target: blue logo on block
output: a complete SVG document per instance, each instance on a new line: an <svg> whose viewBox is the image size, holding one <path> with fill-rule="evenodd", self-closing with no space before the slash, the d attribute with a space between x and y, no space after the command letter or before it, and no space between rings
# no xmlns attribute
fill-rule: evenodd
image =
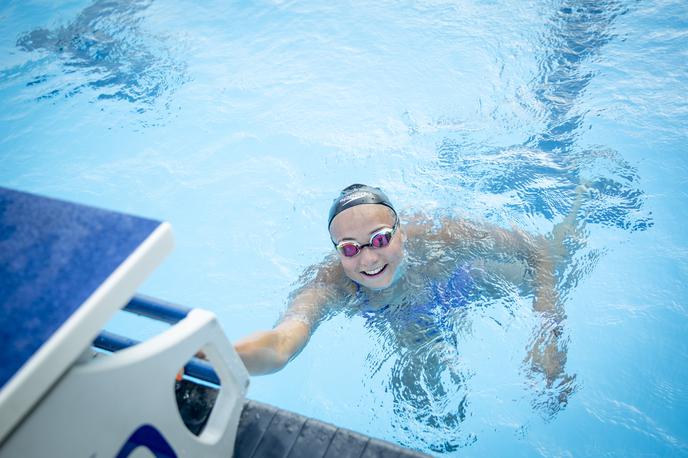
<svg viewBox="0 0 688 458"><path fill-rule="evenodd" d="M140 446L146 447L150 452L154 454L156 458L177 458L176 454L172 448L159 431L154 427L148 424L144 424L134 431L122 448L116 456L118 458L127 458L134 450Z"/></svg>

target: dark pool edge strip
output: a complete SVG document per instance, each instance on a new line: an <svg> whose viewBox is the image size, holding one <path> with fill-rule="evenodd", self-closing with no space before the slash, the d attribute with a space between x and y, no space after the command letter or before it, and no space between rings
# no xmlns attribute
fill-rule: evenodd
<svg viewBox="0 0 688 458"><path fill-rule="evenodd" d="M344 428L340 428L330 424L253 400L247 400L240 419L234 451L234 458L296 457L303 458L373 458L380 457L419 458L430 456L419 452L403 448L397 445L361 434Z"/></svg>
<svg viewBox="0 0 688 458"><path fill-rule="evenodd" d="M302 432L309 420L307 418L300 426L298 431L294 439L294 440L287 451L286 456L289 457L292 455L292 452L297 443L298 438L301 437Z"/></svg>

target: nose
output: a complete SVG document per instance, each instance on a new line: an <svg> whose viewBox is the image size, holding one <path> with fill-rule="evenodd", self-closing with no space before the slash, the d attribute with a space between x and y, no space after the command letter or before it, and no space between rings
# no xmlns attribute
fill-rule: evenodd
<svg viewBox="0 0 688 458"><path fill-rule="evenodd" d="M359 265L363 267L373 267L376 262L377 262L378 258L378 254L375 249L374 249L369 246L364 246L359 254Z"/></svg>

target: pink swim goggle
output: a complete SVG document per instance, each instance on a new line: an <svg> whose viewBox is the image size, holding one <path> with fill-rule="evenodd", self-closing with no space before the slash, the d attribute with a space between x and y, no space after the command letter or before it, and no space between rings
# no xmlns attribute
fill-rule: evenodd
<svg viewBox="0 0 688 458"><path fill-rule="evenodd" d="M351 240L346 240L334 245L340 254L346 257L353 257L360 253L364 247L369 247L377 249L388 246L398 227L398 218L397 220L392 228L386 227L377 231L371 235L369 243L365 244L359 244L358 242Z"/></svg>

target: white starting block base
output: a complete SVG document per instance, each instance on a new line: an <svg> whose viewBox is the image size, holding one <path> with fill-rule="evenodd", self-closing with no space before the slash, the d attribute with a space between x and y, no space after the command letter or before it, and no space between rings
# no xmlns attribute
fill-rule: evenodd
<svg viewBox="0 0 688 458"><path fill-rule="evenodd" d="M3 445L0 454L1 458L58 456L81 457L173 456L206 457L232 456L236 433L248 382L248 373L222 331L214 315L204 310L194 309L186 317L168 330L140 344L113 354L75 363ZM184 425L177 406L174 388L176 374L200 349L204 352L221 381L220 391L208 422L200 435L195 437Z"/></svg>

